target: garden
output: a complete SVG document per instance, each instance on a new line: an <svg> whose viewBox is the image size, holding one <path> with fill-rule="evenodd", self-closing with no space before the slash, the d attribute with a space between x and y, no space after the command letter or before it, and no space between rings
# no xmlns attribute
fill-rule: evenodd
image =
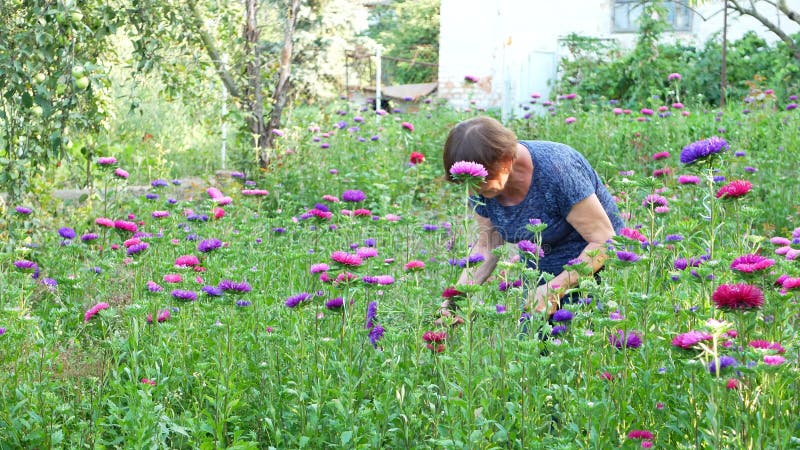
<svg viewBox="0 0 800 450"><path fill-rule="evenodd" d="M132 132L124 143L96 130L71 138L90 152L32 175L26 195L10 196L0 212L0 404L0 448L710 448L800 448L800 265L800 186L797 182L800 121L798 85L754 77L721 108L697 100L689 76L674 66L658 76L662 95L614 99L560 91L547 98L533 92L523 114L505 122L520 138L564 142L584 154L609 188L626 225L607 247L608 261L599 280L579 261L569 268L585 275L573 292L579 301L564 304L550 319L521 310L524 284L546 276L525 264L538 255L533 241L505 245L495 250L501 261L487 284L456 285L461 271L484 260L470 252L475 234L472 207L465 185L446 182L441 151L449 129L463 119L499 113L476 106L454 107L435 97L397 102L387 111L341 98L287 108L282 127L272 128L269 161L261 167L251 145L241 147L251 163L220 172L210 157L197 165L168 164L169 159L194 158L191 152L173 153ZM86 180L87 194L68 202L52 195L53 182ZM437 323L439 305L447 298L457 302L464 324ZM161 116L138 119L151 127L184 121L158 100ZM177 130L198 147L203 136ZM473 89L477 78L465 73L464 89ZM536 235L546 227L532 217L530 229Z"/></svg>

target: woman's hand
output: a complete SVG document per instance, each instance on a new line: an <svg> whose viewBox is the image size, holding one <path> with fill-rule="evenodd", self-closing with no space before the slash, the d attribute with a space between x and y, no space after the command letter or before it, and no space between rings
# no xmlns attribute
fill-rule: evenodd
<svg viewBox="0 0 800 450"><path fill-rule="evenodd" d="M535 289L528 297L525 309L529 311L541 314L546 312L548 318L560 308L560 302L561 296L557 290L547 286L547 284L542 284Z"/></svg>

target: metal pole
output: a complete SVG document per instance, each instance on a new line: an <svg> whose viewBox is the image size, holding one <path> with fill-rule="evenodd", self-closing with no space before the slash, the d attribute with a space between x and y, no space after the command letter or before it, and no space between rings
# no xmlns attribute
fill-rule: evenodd
<svg viewBox="0 0 800 450"><path fill-rule="evenodd" d="M375 109L376 111L380 109L381 105L381 84L382 50L381 46L378 46L376 52L376 86ZM381 117L378 114L377 117Z"/></svg>
<svg viewBox="0 0 800 450"><path fill-rule="evenodd" d="M724 109L726 101L726 88L727 80L726 69L727 63L726 59L727 55L727 25L728 13L727 0L724 0L723 26L722 46L721 53L721 70L720 74L721 78L720 85L721 93L720 104L720 108Z"/></svg>
<svg viewBox="0 0 800 450"><path fill-rule="evenodd" d="M224 171L226 168L226 153L227 129L226 116L228 111L227 108L227 90L223 82L222 84L221 101L221 167ZM222 60L223 68L226 68L228 61L228 54L224 53L222 56Z"/></svg>

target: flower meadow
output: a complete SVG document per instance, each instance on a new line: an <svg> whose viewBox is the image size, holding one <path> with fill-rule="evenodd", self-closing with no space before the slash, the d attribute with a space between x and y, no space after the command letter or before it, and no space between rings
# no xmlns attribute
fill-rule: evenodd
<svg viewBox="0 0 800 450"><path fill-rule="evenodd" d="M3 448L673 448L797 448L800 444L799 363L800 230L796 158L800 145L800 113L774 98L736 103L721 111L654 104L625 109L615 102L582 106L569 94L547 101L534 94L527 115L507 122L522 138L567 142L587 156L614 194L627 226L608 246L609 259L599 279L588 276L549 321L520 311L525 281L541 276L524 265L525 258L547 257L547 250L531 240L497 249L501 261L492 279L482 286L454 286L462 267L479 265L483 258L468 257L472 235L464 187L447 183L440 163L443 140L453 123L486 111L447 108L435 102L404 103L391 113L372 111L341 101L315 109L297 109L281 132L270 170L252 173L234 172L190 189L168 173L152 181L145 195L127 195L126 185L136 176L113 154L95 160L98 192L82 203L45 208L32 200L2 211L4 251L0 271L0 442ZM438 306L446 298L457 302L463 325L436 324ZM480 165L463 161L455 176L483 176ZM571 269L586 272L585 264L575 263Z"/></svg>

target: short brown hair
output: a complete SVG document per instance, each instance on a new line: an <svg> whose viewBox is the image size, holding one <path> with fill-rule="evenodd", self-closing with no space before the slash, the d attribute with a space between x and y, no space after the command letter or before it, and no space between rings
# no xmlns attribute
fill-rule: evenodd
<svg viewBox="0 0 800 450"><path fill-rule="evenodd" d="M446 140L443 153L443 162L446 179L451 182L457 181L450 175L449 171L453 164L459 161L472 161L483 165L490 172L497 169L498 163L509 159L513 161L516 157L517 138L514 132L504 127L499 121L487 116L479 116L458 123L451 129Z"/></svg>

